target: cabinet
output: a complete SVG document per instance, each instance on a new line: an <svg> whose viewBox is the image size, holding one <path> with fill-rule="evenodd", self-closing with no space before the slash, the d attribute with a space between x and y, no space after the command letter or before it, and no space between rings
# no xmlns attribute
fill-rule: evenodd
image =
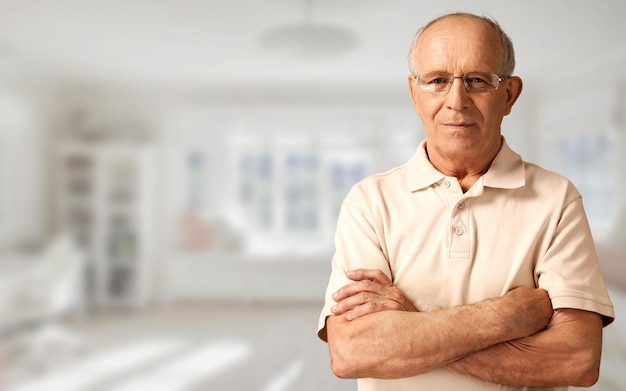
<svg viewBox="0 0 626 391"><path fill-rule="evenodd" d="M60 230L71 234L86 255L85 279L86 283L85 290L87 302L93 307L136 307L146 302L151 297L153 276L153 229L155 187L155 157L153 149L148 146L65 144L58 149L58 221Z"/></svg>

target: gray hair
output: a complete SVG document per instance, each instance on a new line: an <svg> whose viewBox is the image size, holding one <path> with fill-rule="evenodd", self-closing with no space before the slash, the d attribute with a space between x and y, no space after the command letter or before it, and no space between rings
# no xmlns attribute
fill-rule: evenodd
<svg viewBox="0 0 626 391"><path fill-rule="evenodd" d="M434 19L418 30L412 42L408 56L409 69L412 74L415 74L416 65L414 57L415 51L423 32L437 22L443 19L454 16L462 16L479 20L494 28L494 29L500 38L503 49L503 56L501 72L501 76L512 76L515 66L515 56L513 44L510 38L501 27L498 22L491 18L484 16L480 16L469 13L458 12L444 15Z"/></svg>

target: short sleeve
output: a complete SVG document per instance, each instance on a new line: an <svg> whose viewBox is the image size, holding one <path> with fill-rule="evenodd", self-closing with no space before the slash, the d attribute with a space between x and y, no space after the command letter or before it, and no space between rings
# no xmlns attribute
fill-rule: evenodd
<svg viewBox="0 0 626 391"><path fill-rule="evenodd" d="M606 286L599 267L597 255L591 232L585 213L581 197L577 190L570 184L568 190L568 194L552 240L548 249L538 262L536 269L539 287L548 291L554 308L571 308L595 312L602 315L605 326L613 322L615 316L613 306L609 298Z"/></svg>
<svg viewBox="0 0 626 391"><path fill-rule="evenodd" d="M342 287L352 282L344 274L349 270L361 268L382 270L392 279L388 260L381 235L382 230L373 224L371 214L366 211L357 191L353 189L342 205L338 219L335 237L335 253L333 257L330 277L325 296L325 303L319 318L318 329L318 337L327 342L326 331L326 318L332 314L331 309L335 302L332 298L332 294Z"/></svg>

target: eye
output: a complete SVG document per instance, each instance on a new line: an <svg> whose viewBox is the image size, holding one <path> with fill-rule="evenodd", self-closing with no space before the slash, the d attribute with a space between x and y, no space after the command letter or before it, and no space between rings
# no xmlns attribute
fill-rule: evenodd
<svg viewBox="0 0 626 391"><path fill-rule="evenodd" d="M487 81L481 77L479 76L473 76L467 79L469 80L466 80L470 83L476 84L483 83L487 83Z"/></svg>
<svg viewBox="0 0 626 391"><path fill-rule="evenodd" d="M444 84L448 84L451 77L450 75L434 72L435 73L427 73L422 75L421 80L422 80L424 84L431 84L435 85Z"/></svg>
<svg viewBox="0 0 626 391"><path fill-rule="evenodd" d="M421 88L427 91L436 92L445 91L448 89L453 76L444 72L428 72L418 75L419 84Z"/></svg>

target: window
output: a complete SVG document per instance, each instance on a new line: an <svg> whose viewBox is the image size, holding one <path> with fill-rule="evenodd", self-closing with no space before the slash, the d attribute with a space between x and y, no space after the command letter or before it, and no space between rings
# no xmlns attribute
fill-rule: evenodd
<svg viewBox="0 0 626 391"><path fill-rule="evenodd" d="M321 253L325 255L334 251L333 240L341 203L353 185L370 173L383 171L402 163L413 153L420 137L419 120L410 112L390 108L374 109L264 107L258 110L229 109L222 111L183 111L173 116L164 138L166 167L171 168L168 177L171 183L164 195L164 202L171 207L171 230L172 246L188 251L241 252L262 259L276 259L275 255L298 259Z"/></svg>
<svg viewBox="0 0 626 391"><path fill-rule="evenodd" d="M320 187L324 186L324 183L320 183L320 159L315 153L305 153L301 154L291 153L284 157L285 168L282 189L283 193L285 228L285 232L307 232L314 233L320 229L320 213L322 210L320 196Z"/></svg>
<svg viewBox="0 0 626 391"><path fill-rule="evenodd" d="M248 225L259 230L264 231L272 228L274 224L275 185L275 163L272 155L268 153L243 153L239 160L238 172L239 176L238 191L239 200L238 204L245 221L247 221Z"/></svg>
<svg viewBox="0 0 626 391"><path fill-rule="evenodd" d="M341 203L352 186L367 174L370 164L370 152L348 149L333 149L330 145L327 151L321 152L312 148L285 148L257 150L247 148L233 151L235 157L237 198L234 206L238 211L240 224L245 228L249 243L253 243L256 251L262 251L280 247L316 248L332 245L332 238Z"/></svg>

